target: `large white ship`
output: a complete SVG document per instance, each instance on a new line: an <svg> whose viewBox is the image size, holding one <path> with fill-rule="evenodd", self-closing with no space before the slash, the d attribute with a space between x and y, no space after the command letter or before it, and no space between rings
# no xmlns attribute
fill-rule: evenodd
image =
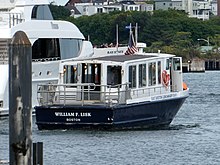
<svg viewBox="0 0 220 165"><path fill-rule="evenodd" d="M8 54L9 45L14 35L17 31L22 31L26 33L32 45L32 89L32 106L37 106L37 84L42 83L48 84L49 83L57 83L59 74L59 64L64 60L74 58L81 58L91 56L94 54L93 45L88 41L86 41L83 35L75 25L69 22L53 20L53 18L49 8L49 2L46 0L15 0L6 1L0 0L0 116L7 116L9 111L8 86L9 78Z"/></svg>

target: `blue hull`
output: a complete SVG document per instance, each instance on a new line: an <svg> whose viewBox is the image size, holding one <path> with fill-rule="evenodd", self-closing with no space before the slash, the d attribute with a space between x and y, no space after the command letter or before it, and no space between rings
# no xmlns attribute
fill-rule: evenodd
<svg viewBox="0 0 220 165"><path fill-rule="evenodd" d="M84 128L113 129L136 128L134 127L140 128L144 127L145 128L167 126L170 124L185 100L187 98L180 98L167 100L163 101L147 102L140 103L128 105L121 105L112 107L108 107L101 105L87 105L81 106L71 105L65 106L61 105L41 106L35 107L36 113L36 124L38 125L38 129L75 129Z"/></svg>

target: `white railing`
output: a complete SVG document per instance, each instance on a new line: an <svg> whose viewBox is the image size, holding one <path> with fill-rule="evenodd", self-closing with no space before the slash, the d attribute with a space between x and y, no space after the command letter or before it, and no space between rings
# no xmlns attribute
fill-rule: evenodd
<svg viewBox="0 0 220 165"><path fill-rule="evenodd" d="M145 97L143 96L148 97L158 95L164 94L172 92L178 92L177 90L177 86L169 85L168 86L164 87L166 86L153 86L141 88L133 89L131 91L131 95L133 99L136 98Z"/></svg>
<svg viewBox="0 0 220 165"><path fill-rule="evenodd" d="M176 92L173 86L171 91L171 86L166 87L162 86L158 87L148 87L140 89L130 89L128 84L123 84L111 86L112 85L96 85L92 83L86 83L82 84L54 84L38 85L38 100L40 105L52 105L56 104L63 105L91 105L97 104L101 105L112 106L120 104L126 104L126 101L129 99L145 98L157 95L165 94L171 92Z"/></svg>
<svg viewBox="0 0 220 165"><path fill-rule="evenodd" d="M6 40L0 40L0 64L7 64L8 62L8 41Z"/></svg>
<svg viewBox="0 0 220 165"><path fill-rule="evenodd" d="M42 58L36 59L32 59L33 62L41 62L52 61L56 61L60 60L60 57L53 57L49 58Z"/></svg>
<svg viewBox="0 0 220 165"><path fill-rule="evenodd" d="M22 14L20 13L16 13L4 12L0 12L0 25L3 26L1 25L8 27L6 28L10 28L16 25L25 21L23 17L22 19Z"/></svg>
<svg viewBox="0 0 220 165"><path fill-rule="evenodd" d="M114 104L120 104L125 103L126 98L127 100L127 95L129 91L127 86L129 85L127 84L122 84L114 86L106 85L96 85L92 83L85 83L81 84L54 84L38 85L38 96L37 94L38 101L40 105L62 104L64 105L77 104L84 106L82 105L91 104L105 104L110 106Z"/></svg>

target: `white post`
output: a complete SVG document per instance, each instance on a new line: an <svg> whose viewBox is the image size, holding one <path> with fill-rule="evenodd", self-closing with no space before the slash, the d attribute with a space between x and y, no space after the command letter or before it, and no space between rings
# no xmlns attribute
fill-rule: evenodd
<svg viewBox="0 0 220 165"><path fill-rule="evenodd" d="M118 24L116 24L116 47L117 53L118 55L118 49L119 43L118 39L119 41L118 36Z"/></svg>
<svg viewBox="0 0 220 165"><path fill-rule="evenodd" d="M138 37L138 23L136 23L135 30L135 44L137 47Z"/></svg>

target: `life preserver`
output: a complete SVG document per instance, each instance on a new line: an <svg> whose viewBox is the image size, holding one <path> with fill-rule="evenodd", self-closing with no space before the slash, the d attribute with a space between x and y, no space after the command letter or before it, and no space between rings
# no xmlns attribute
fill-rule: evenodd
<svg viewBox="0 0 220 165"><path fill-rule="evenodd" d="M170 75L168 74L166 70L163 70L162 75L162 82L165 87L167 87L169 84L170 79Z"/></svg>

